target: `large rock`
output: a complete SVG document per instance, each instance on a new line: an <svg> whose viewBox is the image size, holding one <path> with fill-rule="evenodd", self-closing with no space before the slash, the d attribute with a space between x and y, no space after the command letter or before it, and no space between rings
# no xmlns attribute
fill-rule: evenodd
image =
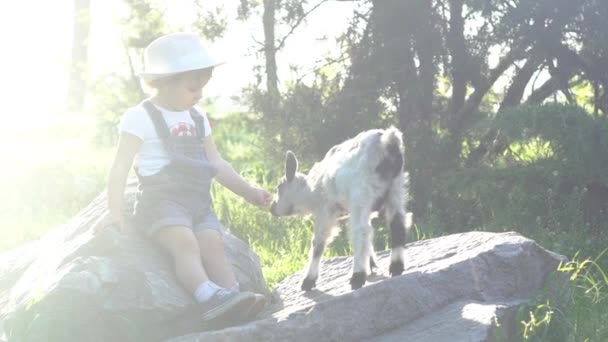
<svg viewBox="0 0 608 342"><path fill-rule="evenodd" d="M68 223L31 242L0 256L0 341L148 341L169 340L175 342L198 341L344 341L348 340L403 341L492 341L494 336L506 336L506 340L511 340L514 313L518 307L546 287L559 262L566 259L544 249L533 241L514 233L501 234L476 232L447 236L408 244L406 251L406 271L401 277L389 278L386 272L390 260L387 251L379 254L377 272L362 289L351 291L349 281L352 257L340 257L324 260L317 289L310 292L300 291L300 282L304 274L299 272L281 282L272 295L273 303L258 320L238 327L204 332L194 301L177 283L168 256L139 235L120 233L110 229L95 236L91 230L92 223L105 212L105 196L100 196ZM229 234L226 238L228 252L243 288L268 294L257 257L244 242ZM494 331L498 319L504 331ZM128 189L132 200L133 184Z"/></svg>
<svg viewBox="0 0 608 342"><path fill-rule="evenodd" d="M94 235L91 226L106 210L106 197L101 195L69 222L53 230L39 239L0 255L0 340L19 341L89 341L160 340L201 330L200 312L192 297L177 283L169 257L149 241L134 232L122 233L109 229ZM258 258L245 243L232 235L226 234L227 253L233 264L242 288L270 295L263 278ZM133 200L134 187L132 183L128 187L129 202Z"/></svg>
<svg viewBox="0 0 608 342"><path fill-rule="evenodd" d="M389 255L385 252L379 254L379 270L370 283L356 291L351 291L349 281L352 258L344 256L323 261L317 290L307 293L299 290L303 273L299 272L281 282L274 292L275 303L260 320L238 327L188 335L172 339L171 342L220 341L355 341L369 340L380 341L493 341L495 336L502 336L509 340L513 339L514 313L518 306L529 301L549 284L549 279L558 279L562 277L550 277L565 258L542 248L535 242L515 233L495 233L471 232L432 239L408 244L406 251L406 270L401 277L389 278L387 274ZM496 320L501 321L502 331L494 330Z"/></svg>

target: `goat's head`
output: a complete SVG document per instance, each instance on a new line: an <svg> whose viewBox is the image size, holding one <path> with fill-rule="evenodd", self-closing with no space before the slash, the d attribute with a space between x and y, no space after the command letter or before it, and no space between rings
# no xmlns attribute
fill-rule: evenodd
<svg viewBox="0 0 608 342"><path fill-rule="evenodd" d="M277 185L277 193L276 198L273 202L270 210L273 215L278 216L287 216L302 213L303 205L308 190L305 177L303 174L297 172L298 166L298 161L294 154L290 151L286 152L285 167L285 175L281 182Z"/></svg>

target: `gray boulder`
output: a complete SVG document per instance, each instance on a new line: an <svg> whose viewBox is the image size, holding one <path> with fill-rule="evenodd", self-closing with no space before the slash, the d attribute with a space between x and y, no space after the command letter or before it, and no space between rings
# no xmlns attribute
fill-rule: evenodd
<svg viewBox="0 0 608 342"><path fill-rule="evenodd" d="M260 320L239 327L193 334L171 339L172 342L217 341L408 341L494 341L499 336L510 341L514 335L514 312L522 304L528 302L549 286L563 284L555 271L560 261L565 261L564 257L545 250L533 241L515 233L470 232L411 243L406 248L406 270L401 277L390 278L387 273L389 258L387 251L379 254L379 269L366 286L354 292L350 290L349 275L352 261L351 257L338 257L323 261L317 289L307 293L300 290L300 282L305 273L299 272L281 282L273 293L274 303ZM496 330L496 321L501 321L501 331Z"/></svg>
<svg viewBox="0 0 608 342"><path fill-rule="evenodd" d="M171 259L152 243L135 232L123 233L109 229L93 235L92 225L106 210L106 197L102 194L70 221L46 234L39 239L0 255L0 340L19 341L147 341L160 340L197 331L203 328L198 307L191 296L178 283L172 270ZM235 269L242 289L270 295L263 278L258 258L248 245L231 234L226 235L227 253ZM132 182L127 189L127 198L132 202L135 189Z"/></svg>
<svg viewBox="0 0 608 342"><path fill-rule="evenodd" d="M390 278L387 273L389 258L388 252L378 253L378 269L363 289L351 291L349 283L352 257L338 257L324 260L316 289L310 292L300 291L303 270L281 281L271 295L266 288L258 258L244 242L229 234L226 238L227 251L243 288L268 295L273 301L258 320L232 328L212 330L216 327L203 326L195 303L176 281L169 257L136 233L122 233L109 229L94 236L91 225L106 211L105 196L101 195L71 220L37 240L0 255L0 341L222 341L344 341L348 340L401 341L494 341L498 335L509 341L513 338L514 314L518 307L553 285L562 285L560 277L553 277L558 264L564 257L546 250L533 241L515 233L470 232L410 243L405 250L406 270L401 277ZM130 184L127 198L133 199L134 186ZM496 321L501 321L501 331L496 329Z"/></svg>

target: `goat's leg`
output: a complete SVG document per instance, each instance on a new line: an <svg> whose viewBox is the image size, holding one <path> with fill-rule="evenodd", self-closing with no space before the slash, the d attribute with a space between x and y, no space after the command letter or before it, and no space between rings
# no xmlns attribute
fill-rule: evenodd
<svg viewBox="0 0 608 342"><path fill-rule="evenodd" d="M353 260L353 274L350 282L353 290L360 288L364 285L368 274L370 273L370 250L372 239L372 228L369 222L370 211L363 208L352 208L350 217L352 245L354 253Z"/></svg>
<svg viewBox="0 0 608 342"><path fill-rule="evenodd" d="M406 240L406 231L403 213L395 212L390 220L391 240L391 261L389 269L391 276L396 276L401 275L404 269L403 253Z"/></svg>
<svg viewBox="0 0 608 342"><path fill-rule="evenodd" d="M407 234L405 205L402 191L398 191L399 187L393 187L394 191L390 195L389 200L385 208L385 215L386 221L390 228L391 252L391 262L389 268L389 272L393 277L401 275L404 269L404 259L403 254L407 238Z"/></svg>
<svg viewBox="0 0 608 342"><path fill-rule="evenodd" d="M370 260L370 271L371 273L375 273L375 271L377 268L377 259L375 251L373 245L373 235L371 239L370 237L370 245L369 249L370 255L369 262Z"/></svg>
<svg viewBox="0 0 608 342"><path fill-rule="evenodd" d="M331 224L329 224L325 218L318 218L315 220L314 235L311 241L311 245L309 253L309 258L307 270L307 274L301 285L301 290L308 291L315 287L319 272L319 264L327 243L331 230Z"/></svg>

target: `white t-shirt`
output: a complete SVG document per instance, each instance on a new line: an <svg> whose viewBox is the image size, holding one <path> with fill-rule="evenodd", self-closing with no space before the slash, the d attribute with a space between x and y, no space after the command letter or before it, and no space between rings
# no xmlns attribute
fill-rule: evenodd
<svg viewBox="0 0 608 342"><path fill-rule="evenodd" d="M158 172L159 170L170 162L169 156L165 149L152 121L144 107L142 102L136 106L128 109L122 117L119 126L119 133L126 132L140 138L143 142L135 157L134 166L142 176L148 176ZM175 112L156 106L160 110L172 136L192 136L196 135L196 127L189 111ZM205 126L205 137L211 135L211 128L206 113L197 110L204 119Z"/></svg>

